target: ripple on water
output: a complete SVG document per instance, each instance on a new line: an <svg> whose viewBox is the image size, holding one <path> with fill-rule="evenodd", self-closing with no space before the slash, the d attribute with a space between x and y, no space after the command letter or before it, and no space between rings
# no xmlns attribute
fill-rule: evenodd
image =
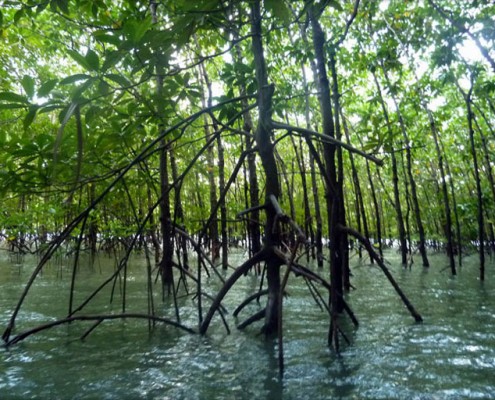
<svg viewBox="0 0 495 400"><path fill-rule="evenodd" d="M75 324L56 328L31 338L3 353L0 363L0 399L6 391L12 398L135 399L281 399L431 399L495 399L493 372L495 367L495 293L489 281L481 288L467 264L454 280L432 268L426 275L419 267L404 272L397 263L391 269L410 299L425 318L425 324L415 324L393 290L377 269L365 267L354 268L353 284L359 289L346 296L361 323L359 330L344 322L341 327L352 340L351 346L343 344L341 358L327 348L328 314L319 310L312 300L303 281L292 277L289 281L289 296L284 301L284 338L285 374L281 381L278 374L277 341L267 341L257 335L261 322L241 332L234 330L227 336L219 318L215 316L207 336L188 335L168 327L157 327L150 336L145 323L115 321L102 324L83 343L76 340L91 324ZM51 320L53 315L64 315L66 309L59 293L66 293L68 274L57 276L48 270L33 293L33 299L21 311L19 325L31 326ZM248 277L239 283L224 303L230 311L259 286L258 278ZM129 283L129 304L146 306L146 295L137 275L133 275L133 281ZM101 280L101 273L87 272L79 283L82 296ZM0 318L7 322L18 289L10 296L0 296ZM197 320L194 305L187 303L183 309L183 320L194 327ZM23 277L9 276L8 285L23 288ZM241 321L260 308L255 304L243 310ZM103 295L98 307L108 307L108 299ZM232 328L235 323L234 318L226 316ZM0 293L5 293L4 288L0 278Z"/></svg>

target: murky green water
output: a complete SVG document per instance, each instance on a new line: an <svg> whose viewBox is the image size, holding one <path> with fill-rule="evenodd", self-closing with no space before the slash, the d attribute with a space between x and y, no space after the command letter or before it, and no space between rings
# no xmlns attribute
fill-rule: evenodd
<svg viewBox="0 0 495 400"><path fill-rule="evenodd" d="M292 276L289 281L289 296L285 301L285 351L286 369L283 379L279 379L276 345L257 335L257 325L239 333L235 328L235 319L228 317L233 332L229 336L216 316L207 336L190 335L161 324L149 335L146 320L105 321L84 341L77 340L93 323L82 322L61 326L30 337L12 348L0 350L0 399L138 399L329 399L495 399L495 264L491 260L487 267L487 281L482 284L477 279L477 258L468 259L456 278L449 277L446 259L441 255L431 256L431 270L425 270L418 264L408 271L401 268L394 253L389 253L391 271L425 320L424 324L415 324L379 269L355 261L353 284L357 289L347 297L362 325L356 331L347 327L354 344L345 348L340 358L325 346L329 319L316 307L303 281ZM19 316L17 332L66 315L71 263L67 260L60 265L48 266L33 288ZM0 263L0 323L2 332L23 286L34 266L34 260L25 259L22 266L10 263L2 253ZM128 312L146 312L144 260L135 258L129 272ZM83 265L78 276L77 301L92 291L114 267L112 260L101 259L93 269ZM231 310L260 284L256 277L243 278L223 303ZM108 305L109 290L105 290L86 313L120 311L119 303ZM194 299L181 299L182 321L194 327L196 316ZM258 308L254 305L241 313L240 322ZM170 306L157 303L169 316L174 317Z"/></svg>

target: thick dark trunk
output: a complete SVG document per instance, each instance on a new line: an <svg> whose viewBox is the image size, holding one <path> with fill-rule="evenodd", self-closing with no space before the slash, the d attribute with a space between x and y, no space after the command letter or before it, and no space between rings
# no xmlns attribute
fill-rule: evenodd
<svg viewBox="0 0 495 400"><path fill-rule="evenodd" d="M277 166L272 141L271 143L272 125L271 113L272 109L272 98L274 90L273 85L269 85L268 81L262 41L262 35L260 1L256 0L251 5L251 23L252 45L258 90L258 103L259 119L255 136L259 154L265 174L266 183L265 196L265 210L266 214L265 235L265 248L272 249L280 245L279 234L275 228L276 220L276 210L271 206L270 195L278 200L280 193L280 186ZM280 294L280 259L270 250L266 262L266 269L268 289L268 299L266 307L265 322L263 329L264 333L268 335L276 333L278 329Z"/></svg>
<svg viewBox="0 0 495 400"><path fill-rule="evenodd" d="M315 160L312 152L309 153L310 171L314 208L316 227L313 245L316 250L316 257L318 268L323 268L323 245L322 236L323 225L321 213L319 192L318 187ZM307 129L311 129L310 104L310 93L304 65L301 65L303 84L305 95L305 120ZM300 33L305 45L309 46L309 42L304 27L300 25ZM318 74L316 64L312 58L310 62L312 72L315 79Z"/></svg>
<svg viewBox="0 0 495 400"><path fill-rule="evenodd" d="M323 225L320 206L320 201L316 173L316 167L314 158L310 152L310 167L312 190L313 196L315 217L316 225L315 237L315 241L314 245L316 249L316 258L318 267L321 268L323 267L323 242L322 237Z"/></svg>
<svg viewBox="0 0 495 400"><path fill-rule="evenodd" d="M170 203L170 189L168 165L168 158L169 144L166 138L160 140L159 166L160 182L160 199L159 203L160 215L160 223L162 238L162 258L160 262L159 268L162 280L162 284L164 288L166 287L169 291L173 285L173 271L172 267L173 249L173 245ZM161 67L156 66L156 90L159 98L162 96L163 86L163 71ZM157 23L157 15L156 13L157 3L152 0L150 7L153 23ZM160 133L164 128L162 121L159 123Z"/></svg>
<svg viewBox="0 0 495 400"><path fill-rule="evenodd" d="M258 253L261 249L260 215L258 208L259 206L259 195L258 180L256 166L256 152L250 152L247 157L248 170L249 176L249 191L250 207L254 209L248 223L248 232L250 243L250 250L251 256ZM253 127L250 114L249 113L245 116L244 129L249 129L248 132L251 132ZM246 149L247 151L252 149L251 139L246 136Z"/></svg>
<svg viewBox="0 0 495 400"><path fill-rule="evenodd" d="M160 222L162 237L162 259L160 263L160 269L163 286L170 290L173 285L173 271L172 267L173 249L173 244L170 205L170 200L169 196L170 190L168 166L168 144L162 139L161 144L162 148L160 152L160 194L161 198L160 203Z"/></svg>
<svg viewBox="0 0 495 400"><path fill-rule="evenodd" d="M332 289L330 293L331 315L330 327L328 339L329 345L333 344L338 349L338 326L337 322L338 316L344 309L342 294L343 294L343 276L346 260L343 239L347 239L346 234L342 235L338 228L341 220L345 226L345 218L342 194L342 181L338 179L337 174L343 172L338 170L342 157L336 160L336 146L325 142L323 149L323 153L325 165L326 182L325 193L330 244L330 280ZM324 50L325 40L324 34L318 19L317 11L315 6L311 6L308 10L313 36L313 46L315 54L317 74L317 89L319 94L320 108L322 119L323 134L332 137L336 137L336 132L329 83L326 66L326 59Z"/></svg>
<svg viewBox="0 0 495 400"><path fill-rule="evenodd" d="M336 240L338 243L338 261L341 265L343 286L346 291L350 291L349 244L347 234L339 231L337 225L346 226L346 212L344 194L344 172L342 148L338 147L336 150L337 160L337 176L336 187L337 191L336 202L338 207L336 219L333 223L335 228ZM340 95L336 65L336 51L339 47L331 46L329 54L329 63L332 79L332 89L334 110L335 128L335 136L338 140L342 139L340 124L340 116L342 112L340 102ZM339 298L339 311L343 312L343 302Z"/></svg>

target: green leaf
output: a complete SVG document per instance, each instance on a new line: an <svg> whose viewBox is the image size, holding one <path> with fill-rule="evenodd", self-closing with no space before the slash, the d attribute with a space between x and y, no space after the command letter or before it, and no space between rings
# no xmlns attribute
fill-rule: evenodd
<svg viewBox="0 0 495 400"><path fill-rule="evenodd" d="M291 18L291 12L284 0L265 0L264 3L265 7L272 15L278 19L283 21L285 23L289 23Z"/></svg>
<svg viewBox="0 0 495 400"><path fill-rule="evenodd" d="M0 11L0 28L3 24L3 14L1 10Z"/></svg>
<svg viewBox="0 0 495 400"><path fill-rule="evenodd" d="M372 138L366 142L362 147L362 151L368 152L376 150L380 145L380 143L376 138Z"/></svg>
<svg viewBox="0 0 495 400"><path fill-rule="evenodd" d="M188 15L187 15L177 20L173 28L177 35L175 41L178 46L182 46L188 42L190 38L193 34L196 26L196 22L194 18Z"/></svg>
<svg viewBox="0 0 495 400"><path fill-rule="evenodd" d="M45 106L41 108L40 109L38 113L46 113L50 112L54 110L57 110L61 108L61 105L55 104L52 104Z"/></svg>
<svg viewBox="0 0 495 400"><path fill-rule="evenodd" d="M71 95L71 99L73 99L73 102L77 103L80 99L82 95L97 79L98 78L89 78L88 80L77 87L72 91Z"/></svg>
<svg viewBox="0 0 495 400"><path fill-rule="evenodd" d="M28 98L32 98L34 96L35 90L35 83L34 79L30 76L26 75L25 74L21 80L21 84Z"/></svg>
<svg viewBox="0 0 495 400"><path fill-rule="evenodd" d="M98 91L100 95L105 96L109 94L111 89L110 85L105 81L104 80L100 80L98 86Z"/></svg>
<svg viewBox="0 0 495 400"><path fill-rule="evenodd" d="M0 110L4 109L15 109L24 108L25 106L25 105L17 103L0 103Z"/></svg>
<svg viewBox="0 0 495 400"><path fill-rule="evenodd" d="M151 28L152 24L151 16L149 16L144 19L145 20L139 21L138 26L135 33L136 35L136 41L137 41L141 40L148 30Z"/></svg>
<svg viewBox="0 0 495 400"><path fill-rule="evenodd" d="M27 130L34 120L35 119L38 108L37 106L31 106L23 121L24 130Z"/></svg>
<svg viewBox="0 0 495 400"><path fill-rule="evenodd" d="M98 30L100 31L95 31L93 34L94 38L100 42L112 44L117 47L121 44L121 40L116 36L108 34L105 30Z"/></svg>
<svg viewBox="0 0 495 400"><path fill-rule="evenodd" d="M97 117L99 113L100 109L98 107L93 105L88 107L85 114L85 119L87 122L90 121L94 121Z"/></svg>
<svg viewBox="0 0 495 400"><path fill-rule="evenodd" d="M201 92L197 90L193 89L190 89L188 92L189 95L195 98L200 99L201 97Z"/></svg>
<svg viewBox="0 0 495 400"><path fill-rule="evenodd" d="M24 8L19 9L14 15L14 24L17 25L18 21L23 17L24 13Z"/></svg>
<svg viewBox="0 0 495 400"><path fill-rule="evenodd" d="M36 6L36 13L40 13L48 6L48 2L44 2L39 4Z"/></svg>
<svg viewBox="0 0 495 400"><path fill-rule="evenodd" d="M97 54L93 50L89 49L85 57L87 63L90 67L90 69L94 71L98 71L99 69L99 58Z"/></svg>
<svg viewBox="0 0 495 400"><path fill-rule="evenodd" d="M63 13L67 15L69 14L68 4L68 0L55 0L57 6L62 12Z"/></svg>
<svg viewBox="0 0 495 400"><path fill-rule="evenodd" d="M8 101L16 103L23 103L27 104L28 102L27 98L24 96L11 92L0 92L0 101L5 100L3 101Z"/></svg>
<svg viewBox="0 0 495 400"><path fill-rule="evenodd" d="M130 20L126 21L123 27L124 33L130 41L134 43L138 43L143 37L150 28L151 28L152 24L151 17L149 16L142 20Z"/></svg>
<svg viewBox="0 0 495 400"><path fill-rule="evenodd" d="M328 4L332 7L339 11L344 11L343 8L339 2L340 1L334 0L330 0Z"/></svg>
<svg viewBox="0 0 495 400"><path fill-rule="evenodd" d="M130 87L132 84L128 79L121 75L115 74L106 74L105 77L106 78L118 84L123 87Z"/></svg>
<svg viewBox="0 0 495 400"><path fill-rule="evenodd" d="M81 80L86 80L90 78L91 78L91 76L86 74L75 74L61 80L60 83L62 85L70 84Z"/></svg>
<svg viewBox="0 0 495 400"><path fill-rule="evenodd" d="M106 71L118 63L122 56L122 53L118 51L112 51L107 53L105 59L101 68L101 71L105 72Z"/></svg>
<svg viewBox="0 0 495 400"><path fill-rule="evenodd" d="M88 62L85 56L81 55L81 54L74 50L69 50L67 51L70 57L86 70L92 70L92 68L90 64Z"/></svg>
<svg viewBox="0 0 495 400"><path fill-rule="evenodd" d="M51 79L42 84L38 90L38 96L41 97L46 97L53 89L56 85L58 81L55 79Z"/></svg>

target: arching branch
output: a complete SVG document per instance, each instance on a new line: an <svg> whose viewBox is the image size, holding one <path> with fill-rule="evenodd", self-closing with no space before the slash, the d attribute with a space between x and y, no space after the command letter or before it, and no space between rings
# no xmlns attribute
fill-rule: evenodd
<svg viewBox="0 0 495 400"><path fill-rule="evenodd" d="M383 161L352 146L333 137L328 136L309 129L304 128L290 125L281 122L273 121L272 125L274 129L278 129L292 131L297 132L301 134L306 137L315 137L325 143L336 145L345 149L351 152L359 155L373 162L378 165L383 165Z"/></svg>
<svg viewBox="0 0 495 400"><path fill-rule="evenodd" d="M50 322L25 331L17 335L6 343L7 347L15 344L23 340L32 335L40 332L60 325L77 321L97 321L98 324L105 320L124 319L134 318L135 319L145 319L157 322L161 322L183 330L194 335L194 330L190 328L171 320L164 318L146 314L132 313L125 313L123 314L83 315L69 317Z"/></svg>

